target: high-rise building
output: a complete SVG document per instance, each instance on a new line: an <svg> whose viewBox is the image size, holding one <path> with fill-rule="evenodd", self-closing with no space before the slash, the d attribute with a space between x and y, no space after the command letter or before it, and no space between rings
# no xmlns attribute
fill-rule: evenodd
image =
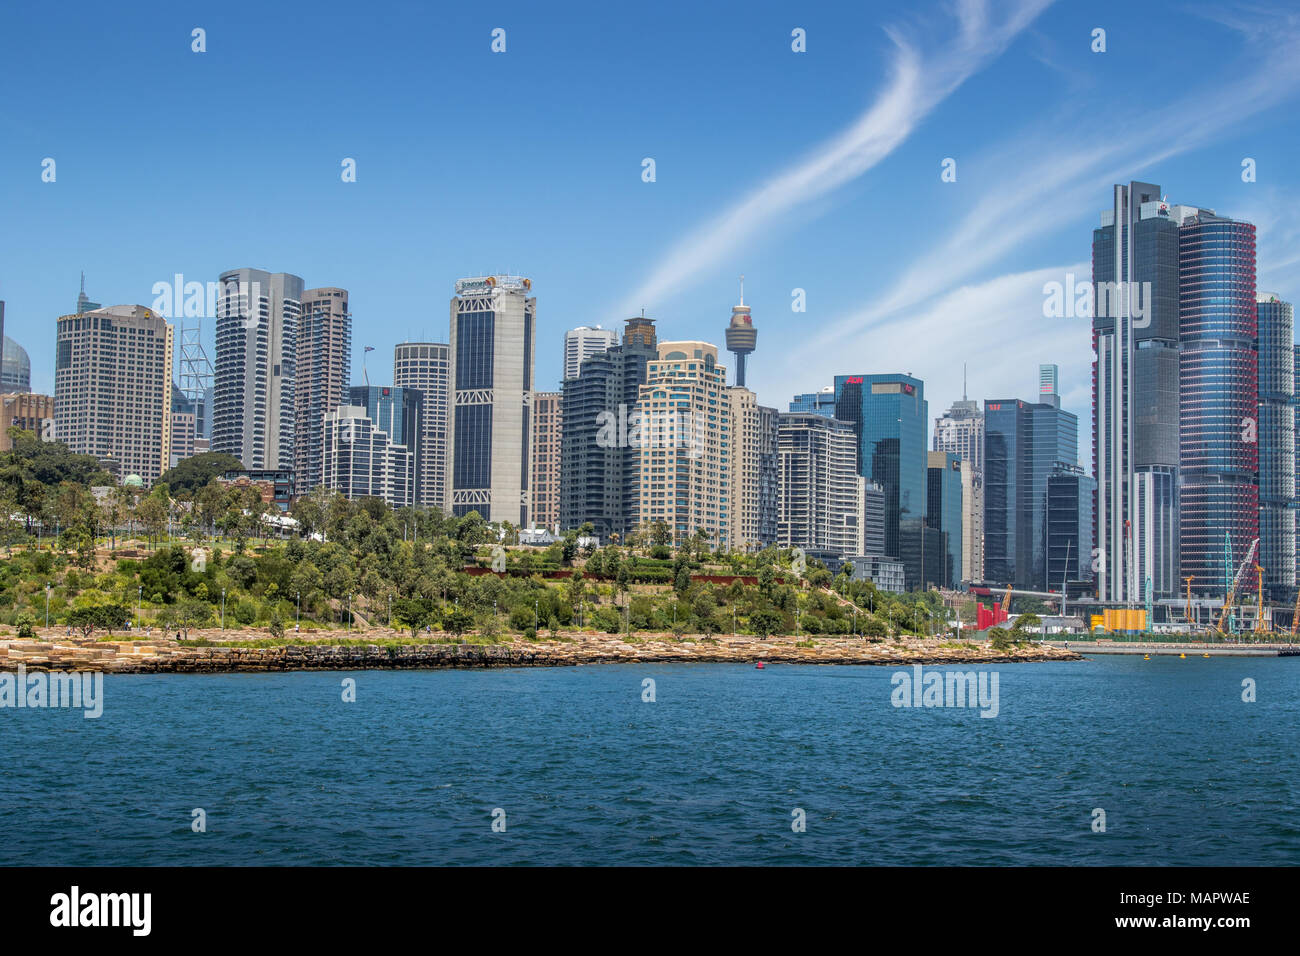
<svg viewBox="0 0 1300 956"><path fill-rule="evenodd" d="M249 470L294 469L297 334L303 291L303 279L289 274L242 268L220 274L216 322L216 353L211 441L211 451L233 455Z"/></svg>
<svg viewBox="0 0 1300 956"><path fill-rule="evenodd" d="M57 322L54 410L56 436L75 453L93 455L112 464L121 481L135 475L147 486L171 465L171 395L174 352L173 327L147 307L123 305L62 316Z"/></svg>
<svg viewBox="0 0 1300 956"><path fill-rule="evenodd" d="M349 498L379 497L395 508L412 506L415 484L415 456L409 448L396 442L368 416L366 407L357 405L341 405L324 415L322 485ZM402 416L394 414L392 419L397 422Z"/></svg>
<svg viewBox="0 0 1300 956"><path fill-rule="evenodd" d="M777 543L780 493L779 446L779 425L781 413L775 408L759 405L757 409L758 415L758 459L757 546L761 548Z"/></svg>
<svg viewBox="0 0 1300 956"><path fill-rule="evenodd" d="M534 392L532 411L533 422L531 484L532 488L532 510L531 515L533 527L555 531L560 522L560 484L562 441L562 392Z"/></svg>
<svg viewBox="0 0 1300 956"><path fill-rule="evenodd" d="M448 444L451 478L449 510L458 517L477 511L486 521L509 522L519 527L529 527L530 483L531 402L534 383L536 299L528 296L532 280L515 276L499 275L458 279L450 306L450 343L452 392Z"/></svg>
<svg viewBox="0 0 1300 956"><path fill-rule="evenodd" d="M0 394L0 427L0 452L11 450L14 444L8 430L15 427L33 433L42 440L58 440L55 428L54 397L29 392Z"/></svg>
<svg viewBox="0 0 1300 956"><path fill-rule="evenodd" d="M24 348L8 336L0 336L3 346L3 355L0 359L0 392L11 394L31 391L31 364L28 354Z"/></svg>
<svg viewBox="0 0 1300 956"><path fill-rule="evenodd" d="M563 380L577 377L582 362L589 357L618 344L618 332L613 329L605 329L599 325L593 327L583 326L564 332Z"/></svg>
<svg viewBox="0 0 1300 956"><path fill-rule="evenodd" d="M1266 598L1275 603L1287 603L1297 582L1295 573L1296 533L1295 413L1294 306L1272 293L1258 293L1257 298L1258 333L1259 467L1259 563L1263 567Z"/></svg>
<svg viewBox="0 0 1300 956"><path fill-rule="evenodd" d="M1071 583L1076 584L1073 590L1091 593L1093 577L1091 567L1092 542L1091 533L1093 500L1096 487L1096 480L1085 474L1081 468L1062 463L1054 469L1047 481L1046 532L1047 590L1070 589Z"/></svg>
<svg viewBox="0 0 1300 956"><path fill-rule="evenodd" d="M1060 465L1077 465L1077 417L1059 408L1059 398L1053 393L1041 404L1014 399L986 400L984 411L984 567L986 579L1027 589L1044 590L1047 584L1047 480Z"/></svg>
<svg viewBox="0 0 1300 956"><path fill-rule="evenodd" d="M1180 320L1180 389L1181 411L1180 441L1179 536L1182 577L1192 577L1193 592L1221 592L1260 531L1258 415L1260 377L1257 335L1255 226L1215 215L1211 210L1175 206L1171 213L1179 224ZM1232 544L1232 558L1225 561L1225 534ZM1253 591L1254 579L1245 583Z"/></svg>
<svg viewBox="0 0 1300 956"><path fill-rule="evenodd" d="M836 399L834 386L826 386L818 392L795 395L789 403L788 412L793 413L809 412L834 417Z"/></svg>
<svg viewBox="0 0 1300 956"><path fill-rule="evenodd" d="M323 432L325 412L342 404L351 368L351 317L348 292L341 288L323 287L303 291L301 298L301 312L298 322L294 395L294 463L297 493L306 493L321 483L323 464Z"/></svg>
<svg viewBox="0 0 1300 956"><path fill-rule="evenodd" d="M755 351L757 334L753 324L750 306L745 305L743 298L743 276L741 276L740 295L740 303L734 306L725 335L727 350L731 352L735 359L735 384L743 388L746 384L746 358Z"/></svg>
<svg viewBox="0 0 1300 956"><path fill-rule="evenodd" d="M725 413L728 401L725 367L717 363L718 347L701 341L659 342L657 358L647 363L647 382L640 387L637 407L639 436L634 453L637 467L638 515L640 522L665 522L677 543L703 531L715 547L730 546L734 526L731 506L732 472L731 415Z"/></svg>
<svg viewBox="0 0 1300 956"><path fill-rule="evenodd" d="M930 451L927 455L927 510L926 525L940 533L943 545L942 558L926 555L926 562L934 560L933 573L927 576L928 582L952 589L958 588L964 577L961 563L963 551L963 514L962 459L954 454L941 451Z"/></svg>
<svg viewBox="0 0 1300 956"><path fill-rule="evenodd" d="M905 374L837 375L834 381L836 400L835 418L851 423L857 440L858 474L881 485L885 494L885 555L903 560L908 590L922 587L923 573L921 565L928 490L927 441L928 411L923 381Z"/></svg>
<svg viewBox="0 0 1300 956"><path fill-rule="evenodd" d="M730 547L736 550L747 551L757 550L762 546L759 537L759 485L761 480L759 462L760 437L759 433L760 419L756 394L742 386L730 386L725 393L725 406L730 416L728 424L731 486L729 496L732 527L727 539Z"/></svg>
<svg viewBox="0 0 1300 956"><path fill-rule="evenodd" d="M416 446L417 454L415 504L422 506L446 509L448 492L448 431L450 410L450 361L449 346L444 343L398 343L394 355L394 386L421 392L421 409Z"/></svg>
<svg viewBox="0 0 1300 956"><path fill-rule="evenodd" d="M81 283L80 290L77 301L76 312L79 315L89 311L98 310L102 308L102 304L90 301L85 292L84 271L81 274Z"/></svg>
<svg viewBox="0 0 1300 956"><path fill-rule="evenodd" d="M628 319L621 345L593 354L581 363L578 376L567 378L563 385L559 520L563 529L574 529L590 521L595 534L604 541L616 534L625 539L639 522L638 470L635 443L641 433L635 413L641 386L645 383L647 365L658 357L653 321L642 316Z"/></svg>
<svg viewBox="0 0 1300 956"><path fill-rule="evenodd" d="M1114 186L1112 208L1102 213L1101 224L1093 233L1093 406L1094 424L1093 471L1098 481L1095 515L1099 599L1108 603L1140 603L1148 592L1144 583L1150 578L1154 599L1177 595L1179 423L1179 227L1157 185L1135 182ZM990 572L986 529L986 577ZM990 481L986 468L986 502Z"/></svg>
<svg viewBox="0 0 1300 956"><path fill-rule="evenodd" d="M857 471L856 434L849 423L813 413L790 413L779 416L779 469L778 546L785 548L801 548L806 552L834 555L841 559L865 554L865 481Z"/></svg>
<svg viewBox="0 0 1300 956"><path fill-rule="evenodd" d="M183 412L173 411L171 415L171 446L168 466L174 468L179 462L195 455L195 433L196 419L193 412Z"/></svg>
<svg viewBox="0 0 1300 956"><path fill-rule="evenodd" d="M885 531L886 497L884 488L876 481L864 481L864 533L863 554L870 556L885 556ZM900 586L902 576L900 564L899 571Z"/></svg>
<svg viewBox="0 0 1300 956"><path fill-rule="evenodd" d="M345 399L338 404L364 408L366 415L377 429L385 433L393 444L406 447L415 459L414 469L417 486L419 481L419 457L424 394L418 390L397 386L354 385L347 388Z"/></svg>
<svg viewBox="0 0 1300 956"><path fill-rule="evenodd" d="M965 581L982 581L984 577L984 418L977 402L966 397L964 389L962 400L956 402L941 416L935 419L932 450L954 454L964 463L961 472L962 492L962 574Z"/></svg>

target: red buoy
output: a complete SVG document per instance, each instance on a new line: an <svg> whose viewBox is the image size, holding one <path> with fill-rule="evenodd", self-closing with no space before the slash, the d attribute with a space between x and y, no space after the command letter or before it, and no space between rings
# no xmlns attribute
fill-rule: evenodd
<svg viewBox="0 0 1300 956"><path fill-rule="evenodd" d="M760 661L756 663L756 669L763 669L765 666L764 662Z"/></svg>

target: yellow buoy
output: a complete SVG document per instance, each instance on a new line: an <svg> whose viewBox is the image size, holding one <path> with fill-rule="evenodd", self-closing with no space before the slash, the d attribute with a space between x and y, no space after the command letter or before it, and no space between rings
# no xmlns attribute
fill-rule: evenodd
<svg viewBox="0 0 1300 956"><path fill-rule="evenodd" d="M1207 653L1203 653L1202 657L1203 656L1204 658L1208 658L1211 656Z"/></svg>
<svg viewBox="0 0 1300 956"><path fill-rule="evenodd" d="M1148 655L1144 655L1144 660L1148 661L1150 660L1150 656Z"/></svg>
<svg viewBox="0 0 1300 956"><path fill-rule="evenodd" d="M1180 653L1180 655L1179 655L1181 659L1186 659L1186 654L1184 653Z"/></svg>

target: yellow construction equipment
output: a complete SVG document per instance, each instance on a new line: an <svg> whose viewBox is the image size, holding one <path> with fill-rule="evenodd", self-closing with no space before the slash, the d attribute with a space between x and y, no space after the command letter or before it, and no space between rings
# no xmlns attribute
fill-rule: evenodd
<svg viewBox="0 0 1300 956"><path fill-rule="evenodd" d="M1187 600L1186 607L1186 616L1185 618L1190 630L1192 626L1192 609L1191 586L1194 576L1189 576L1184 578L1186 585Z"/></svg>
<svg viewBox="0 0 1300 956"><path fill-rule="evenodd" d="M1004 596L1001 603L1001 610L1005 613L1009 613L1012 593L1012 585L1008 583Z"/></svg>
<svg viewBox="0 0 1300 956"><path fill-rule="evenodd" d="M1266 631L1263 612L1263 579L1264 569L1257 562L1255 566L1257 574L1257 613L1255 631L1262 632Z"/></svg>
<svg viewBox="0 0 1300 956"><path fill-rule="evenodd" d="M1300 628L1300 588L1297 588L1296 600L1293 612L1293 617L1291 629L1291 635L1295 636Z"/></svg>

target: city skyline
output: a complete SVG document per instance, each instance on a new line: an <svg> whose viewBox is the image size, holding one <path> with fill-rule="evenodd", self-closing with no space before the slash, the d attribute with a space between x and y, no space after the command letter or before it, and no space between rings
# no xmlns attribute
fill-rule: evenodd
<svg viewBox="0 0 1300 956"><path fill-rule="evenodd" d="M200 283L239 263L262 263L349 289L358 327L348 384L358 384L362 345L386 352L399 341L441 341L440 324L422 299L425 284L508 270L532 276L547 307L539 314L537 387L559 386L562 332L585 324L615 328L644 307L665 337L721 340L741 272L761 343L749 359L748 384L769 405L850 370L906 370L924 380L936 410L961 397L955 366L970 358L972 395L1019 393L1018 364L1059 363L1063 404L1081 410L1088 402L1087 320L1042 317L1044 283L1088 278L1085 229L1096 225L1097 196L1115 182L1154 177L1173 195L1259 227L1260 286L1294 302L1299 229L1283 212L1298 187L1283 158L1298 142L1284 115L1300 83L1295 16L1230 16L1211 21L1172 6L1162 8L1160 35L1186 52L1177 62L1150 57L1151 31L1128 25L1118 5L1079 12L1054 3L991 4L980 41L963 45L960 21L938 4L904 15L879 6L833 13L762 9L741 24L715 11L692 11L690 32L673 29L671 6L646 29L633 29L623 14L596 10L581 27L508 6L488 20L454 11L429 27L454 40L445 68L399 62L399 88L372 119L363 113L373 80L343 80L304 66L292 50L274 66L261 57L264 42L213 20L204 54L191 52L187 26L134 11L103 22L101 35L150 50L175 85L137 103L142 116L168 116L174 149L147 163L113 153L123 133L85 111L135 76L111 77L87 100L79 82L51 76L45 114L19 106L10 149L0 161L4 205L36 231L5 237L0 299L7 299L9 335L32 356L34 392L52 391L53 320L68 312L83 268L89 293L98 302L152 304L154 285L180 274ZM391 112L427 86L425 71L471 70L486 99L508 102L545 65L540 93L577 114L574 97L602 113L602 136L595 150L584 129L572 149L533 155L507 149L486 165L422 153L420 143L470 109L458 102L425 104L428 119L394 134ZM350 125L325 151L301 146L217 162L190 148L208 116L193 106L212 98L203 73L213 59L252 67L245 82L271 92L315 82L322 96L337 92ZM638 52L690 63L688 75L617 79L602 90L577 95L578 66L555 63L555 51L576 29L585 42L584 73ZM335 224L266 219L254 233L210 214L227 186L293 203L335 201ZM156 209L195 209L167 226L104 243L67 232L68 217L120 219L141 202ZM527 191L535 215L507 234L449 228L461 215L505 212L516 191L477 187L510 180L546 187ZM2 68L31 69L56 39L49 26L16 13L31 42ZM716 45L745 52L767 75L740 83L702 52ZM967 116L1007 96L1026 121L992 135ZM1089 139L1080 120L1104 101L1128 134L1106 143ZM918 115L886 143L873 138L884 107L906 106ZM700 233L714 236L711 254L674 266ZM1056 130L1045 150L1024 150L1021 129ZM601 225L618 215L638 222L635 236L613 238ZM1140 82L1150 109L1130 112L1118 94ZM687 87L708 80L701 102L677 109ZM501 24L509 33L506 53L492 54L490 31ZM725 226L733 220L765 226L737 239ZM356 159L356 183L341 182L340 162ZM58 162L56 182L40 182L45 157ZM1091 32L1106 28L1107 51L1094 54ZM790 49L794 28L807 31L806 53ZM890 243L862 223L891 221ZM514 120L524 132L541 120L525 110ZM795 289L805 292L807 313L790 311ZM945 158L955 159L956 182L941 180ZM1256 181L1243 182L1241 161L1257 163ZM643 182L643 158L655 159L655 182ZM354 40L364 50L377 38L363 26ZM746 142L743 152L713 148L726 140ZM793 122L755 122L774 111ZM249 117L252 132L270 121Z"/></svg>

